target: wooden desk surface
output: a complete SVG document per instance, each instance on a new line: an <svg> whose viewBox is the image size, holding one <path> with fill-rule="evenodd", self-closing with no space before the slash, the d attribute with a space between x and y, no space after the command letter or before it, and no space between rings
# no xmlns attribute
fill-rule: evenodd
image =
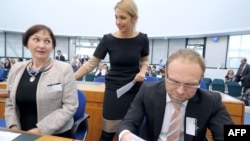
<svg viewBox="0 0 250 141"><path fill-rule="evenodd" d="M42 136L35 141L72 141L73 139L68 138L64 138L60 137L47 135L44 135Z"/></svg>
<svg viewBox="0 0 250 141"><path fill-rule="evenodd" d="M35 138L35 141L71 141L73 140L70 138L66 138L55 136L50 135L46 135L34 134L23 131L16 131L4 128L0 128L0 131L9 132L17 133L21 133L21 135L20 135L13 140L16 141L34 141L33 139Z"/></svg>
<svg viewBox="0 0 250 141"><path fill-rule="evenodd" d="M7 82L5 80L4 82L0 82L0 89L6 89L7 85Z"/></svg>
<svg viewBox="0 0 250 141"><path fill-rule="evenodd" d="M90 102L103 103L103 99L105 88L105 84L103 83L89 82L86 82L82 83L78 83L77 86L78 89L84 92L87 98L87 102Z"/></svg>

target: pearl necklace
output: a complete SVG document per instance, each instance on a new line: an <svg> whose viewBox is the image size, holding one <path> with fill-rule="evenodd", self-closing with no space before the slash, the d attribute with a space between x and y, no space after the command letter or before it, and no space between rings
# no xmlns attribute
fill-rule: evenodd
<svg viewBox="0 0 250 141"><path fill-rule="evenodd" d="M28 67L27 68L28 73L30 77L29 81L32 82L34 82L36 78L36 77L39 73L44 71L50 63L51 61L50 57L49 60L38 70L32 70L33 61L31 59L30 63L32 64Z"/></svg>

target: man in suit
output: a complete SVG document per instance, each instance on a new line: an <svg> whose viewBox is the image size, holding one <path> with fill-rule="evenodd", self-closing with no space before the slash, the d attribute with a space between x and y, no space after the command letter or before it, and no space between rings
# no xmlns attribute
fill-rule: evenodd
<svg viewBox="0 0 250 141"><path fill-rule="evenodd" d="M57 50L57 52L58 56L56 56L56 60L65 61L65 58L62 54L61 50Z"/></svg>
<svg viewBox="0 0 250 141"><path fill-rule="evenodd" d="M181 49L173 54L168 58L165 70L165 81L161 81L156 83L144 83L141 87L124 118L117 131L120 141L131 141L131 133L137 133L140 126L139 136L148 141L167 141L172 132L178 132L176 139L182 141L192 141L194 140L201 141L205 140L207 127L210 131L211 129L214 141L224 141L224 125L229 125L234 124L231 118L221 100L221 97L219 93L206 90L199 88L199 84L204 75L205 69L205 64L203 58L195 50L185 48L187 49ZM180 108L178 117L180 121L179 127L175 127L176 131L169 131L173 121L171 118L173 114L177 112L176 107ZM142 127L141 124L144 119Z"/></svg>
<svg viewBox="0 0 250 141"><path fill-rule="evenodd" d="M242 86L244 86L245 77L250 74L250 66L247 62L247 59L246 58L242 58L241 61L241 63L238 70L236 74L236 80L237 82L241 82Z"/></svg>

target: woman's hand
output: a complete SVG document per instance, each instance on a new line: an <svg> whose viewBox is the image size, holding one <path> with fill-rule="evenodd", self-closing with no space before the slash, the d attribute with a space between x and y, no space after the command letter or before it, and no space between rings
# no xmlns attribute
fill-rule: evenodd
<svg viewBox="0 0 250 141"><path fill-rule="evenodd" d="M145 77L145 73L140 72L138 73L137 73L133 81L136 82L140 82L144 81Z"/></svg>

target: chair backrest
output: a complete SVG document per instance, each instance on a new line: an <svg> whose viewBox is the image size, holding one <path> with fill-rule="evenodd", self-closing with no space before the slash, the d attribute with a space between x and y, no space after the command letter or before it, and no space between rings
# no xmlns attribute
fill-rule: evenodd
<svg viewBox="0 0 250 141"><path fill-rule="evenodd" d="M235 97L239 97L243 94L240 93L242 93L242 89L241 85L237 82L233 81L228 81L226 85L227 85L228 90L228 94L231 96Z"/></svg>
<svg viewBox="0 0 250 141"><path fill-rule="evenodd" d="M78 94L78 100L79 104L76 112L74 115L74 119L75 121L82 117L84 115L85 111L86 101L86 97L84 93L80 90L77 90Z"/></svg>
<svg viewBox="0 0 250 141"><path fill-rule="evenodd" d="M219 92L225 93L225 84L223 79L213 79L211 86L212 84L212 90L221 91Z"/></svg>
<svg viewBox="0 0 250 141"><path fill-rule="evenodd" d="M7 79L8 77L8 76L10 69L4 69L4 79Z"/></svg>
<svg viewBox="0 0 250 141"><path fill-rule="evenodd" d="M104 84L105 80L105 77L101 76L97 77L94 79L94 82L103 82Z"/></svg>
<svg viewBox="0 0 250 141"><path fill-rule="evenodd" d="M150 76L146 76L144 80L144 82L158 82L160 80L156 77Z"/></svg>
<svg viewBox="0 0 250 141"><path fill-rule="evenodd" d="M3 81L5 79L4 76L4 69L1 69L0 67L0 81Z"/></svg>
<svg viewBox="0 0 250 141"><path fill-rule="evenodd" d="M95 73L91 72L92 73L87 73L85 77L85 81L91 81L91 83L94 79L95 75Z"/></svg>
<svg viewBox="0 0 250 141"><path fill-rule="evenodd" d="M207 77L203 78L204 83L205 81L206 87L209 91L210 87L211 83L212 83L212 79L210 78L205 78Z"/></svg>
<svg viewBox="0 0 250 141"><path fill-rule="evenodd" d="M208 89L207 85L206 85L205 81L201 80L200 83L200 88L204 89Z"/></svg>
<svg viewBox="0 0 250 141"><path fill-rule="evenodd" d="M75 112L73 119L74 117L74 124L71 130L71 137L78 140L84 140L86 138L88 127L87 118L89 118L89 115L85 114L86 101L86 97L84 93L84 92L80 91L82 90L77 90L78 95L78 99L79 103L76 113Z"/></svg>
<svg viewBox="0 0 250 141"><path fill-rule="evenodd" d="M210 85L212 83L212 79L210 78L205 77L202 79Z"/></svg>

